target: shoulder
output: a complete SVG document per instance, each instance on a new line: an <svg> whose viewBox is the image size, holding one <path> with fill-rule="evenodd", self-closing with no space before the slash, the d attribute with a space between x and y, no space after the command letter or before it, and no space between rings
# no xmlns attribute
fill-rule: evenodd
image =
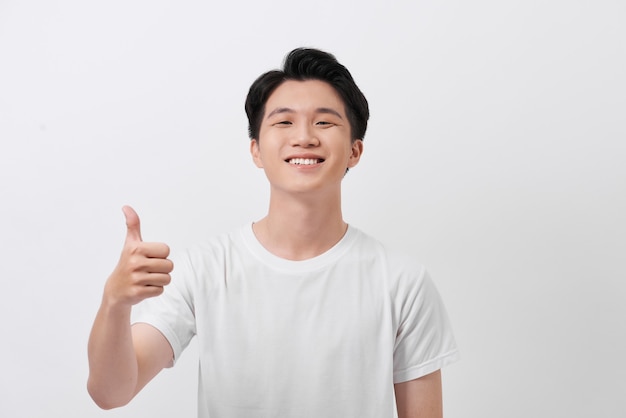
<svg viewBox="0 0 626 418"><path fill-rule="evenodd" d="M426 266L417 255L404 248L400 249L388 246L383 242L359 230L355 230L356 237L352 253L365 275L382 281L393 304L397 307L405 306L412 301L418 301L432 296L426 296L431 293L430 289L432 285Z"/></svg>
<svg viewBox="0 0 626 418"><path fill-rule="evenodd" d="M183 280L190 281L194 281L194 279L202 279L202 281L208 277L213 277L217 274L223 273L228 263L234 262L242 257L241 253L244 246L241 236L241 228L227 233L223 233L212 236L200 241L176 248L173 248L171 258L174 264L174 268L173 275Z"/></svg>
<svg viewBox="0 0 626 418"><path fill-rule="evenodd" d="M391 279L396 282L405 281L414 281L421 280L426 274L426 268L417 255L409 252L390 247L377 239L353 227L356 237L356 249L360 254L375 258L383 265L386 272Z"/></svg>
<svg viewBox="0 0 626 418"><path fill-rule="evenodd" d="M186 258L192 262L196 262L208 259L222 258L226 255L242 245L242 236L241 232L243 227L229 232L218 234L180 248L174 249L173 256L177 258Z"/></svg>

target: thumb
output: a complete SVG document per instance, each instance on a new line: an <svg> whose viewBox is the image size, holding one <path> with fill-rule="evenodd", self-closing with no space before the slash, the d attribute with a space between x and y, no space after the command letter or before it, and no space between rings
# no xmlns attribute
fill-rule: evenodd
<svg viewBox="0 0 626 418"><path fill-rule="evenodd" d="M125 217L127 229L126 241L142 241L141 233L140 228L140 221L139 217L133 208L129 206L124 206L122 209Z"/></svg>

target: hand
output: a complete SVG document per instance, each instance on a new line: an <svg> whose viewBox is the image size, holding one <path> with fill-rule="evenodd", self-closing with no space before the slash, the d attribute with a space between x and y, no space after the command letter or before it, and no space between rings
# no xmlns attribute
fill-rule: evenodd
<svg viewBox="0 0 626 418"><path fill-rule="evenodd" d="M170 274L173 269L173 264L168 258L170 250L166 244L162 243L143 242L140 230L140 221L136 212L130 206L124 206L122 210L126 219L127 232L125 242L119 262L108 280L105 287L104 298L112 303L130 306L138 303L147 298L158 296L163 293L164 288L171 280Z"/></svg>

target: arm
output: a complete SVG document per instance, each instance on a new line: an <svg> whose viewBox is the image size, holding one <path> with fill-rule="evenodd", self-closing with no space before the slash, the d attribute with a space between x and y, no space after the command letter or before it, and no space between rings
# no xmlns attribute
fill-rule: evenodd
<svg viewBox="0 0 626 418"><path fill-rule="evenodd" d="M141 239L138 215L130 208L124 207L128 231L125 244L118 264L106 283L100 308L96 316L89 340L88 348L89 368L88 391L98 406L107 409L125 405L164 367L170 363L173 357L172 349L165 337L156 329L146 324L137 324L131 328L130 317L132 306L147 298L160 295L163 291L163 287L169 283L173 265L167 258L170 249L164 244L156 243L144 243Z"/></svg>
<svg viewBox="0 0 626 418"><path fill-rule="evenodd" d="M420 378L394 385L395 391L398 414L398 418L443 418L441 372L440 370Z"/></svg>

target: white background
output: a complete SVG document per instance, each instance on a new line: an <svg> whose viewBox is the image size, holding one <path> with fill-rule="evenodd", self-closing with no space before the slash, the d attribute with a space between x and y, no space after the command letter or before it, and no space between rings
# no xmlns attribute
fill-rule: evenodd
<svg viewBox="0 0 626 418"><path fill-rule="evenodd" d="M302 2L277 0L216 2L183 0L107 1L0 1L0 337L0 417L195 417L197 350L193 343L175 368L162 373L127 408L101 412L86 394L86 343L105 279L116 263L125 233L121 205L132 204L142 217L144 239L165 241L175 248L264 216L268 189L263 173L250 162L243 104L248 87L261 72L278 67L287 51L301 45L327 49L349 68L370 101L372 115L362 162L344 179L344 219L388 244L416 254L429 268L447 304L463 358L443 371L446 417L623 417L626 410L626 272L626 7L624 1L318 1Z"/></svg>

